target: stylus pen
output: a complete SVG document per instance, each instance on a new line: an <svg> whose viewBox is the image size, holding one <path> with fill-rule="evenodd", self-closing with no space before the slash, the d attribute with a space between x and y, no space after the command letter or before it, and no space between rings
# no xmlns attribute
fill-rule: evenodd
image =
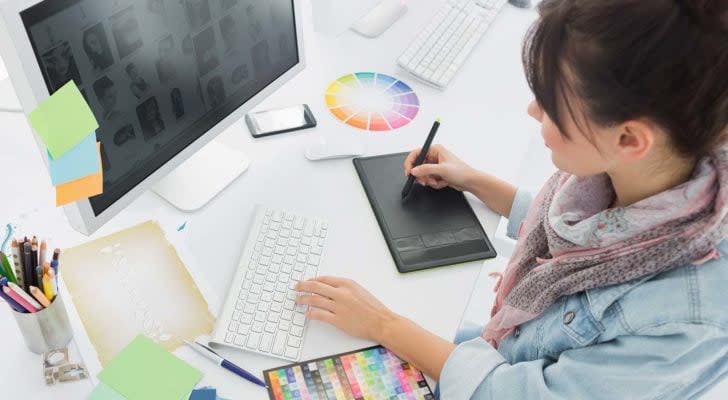
<svg viewBox="0 0 728 400"><path fill-rule="evenodd" d="M255 376L245 370L222 357L209 347L197 342L191 342L185 341L192 349L207 358L233 373L255 384L264 388L268 388L266 384Z"/></svg>
<svg viewBox="0 0 728 400"><path fill-rule="evenodd" d="M433 125L424 145L421 150L414 164L413 168L421 165L425 161L427 154L429 150L440 125L440 118L437 118ZM407 197L411 190L415 181L414 175L410 174L400 196L404 199Z"/></svg>

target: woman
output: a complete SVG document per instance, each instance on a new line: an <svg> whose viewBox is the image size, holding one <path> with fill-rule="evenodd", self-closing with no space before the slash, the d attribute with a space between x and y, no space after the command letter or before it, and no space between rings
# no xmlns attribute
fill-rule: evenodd
<svg viewBox="0 0 728 400"><path fill-rule="evenodd" d="M443 399L685 399L699 396L728 374L728 316L724 292L728 281L728 148L726 142L728 115L728 4L715 0L544 0L539 7L540 19L529 32L524 49L525 72L536 99L528 108L529 115L541 123L544 141L559 171L549 180L535 200L513 186L468 166L442 147L436 146L428 153L427 164L413 168L416 150L405 161L405 173L414 175L420 184L441 188L448 186L473 193L493 210L509 218L509 235L519 238L514 254L499 284L489 324L475 332L465 332L455 346L389 310L354 282L329 276L298 283L299 303L310 306L308 317L330 323L350 334L379 342L439 381Z"/></svg>

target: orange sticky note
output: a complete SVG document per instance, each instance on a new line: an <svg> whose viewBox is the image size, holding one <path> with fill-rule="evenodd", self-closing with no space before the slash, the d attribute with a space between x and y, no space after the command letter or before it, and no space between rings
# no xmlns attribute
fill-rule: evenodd
<svg viewBox="0 0 728 400"><path fill-rule="evenodd" d="M84 199L103 193L103 168L100 166L100 172L96 174L88 176L75 180L56 186L56 206L58 207ZM101 165L100 144L97 142L97 150L99 157L99 165Z"/></svg>

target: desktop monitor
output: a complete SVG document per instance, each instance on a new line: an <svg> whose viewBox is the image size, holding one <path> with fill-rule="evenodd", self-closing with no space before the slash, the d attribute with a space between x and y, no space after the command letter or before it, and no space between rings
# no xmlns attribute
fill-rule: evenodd
<svg viewBox="0 0 728 400"><path fill-rule="evenodd" d="M221 190L248 166L243 156L211 140L304 67L300 0L6 0L0 4L0 50L26 115L51 94L70 80L75 81L98 120L97 140L101 142L105 193L64 208L70 223L77 230L89 235L137 197L162 179L160 190L184 199L198 194L208 184L205 176L223 173L230 180L208 189ZM36 136L41 153L45 155L44 146Z"/></svg>

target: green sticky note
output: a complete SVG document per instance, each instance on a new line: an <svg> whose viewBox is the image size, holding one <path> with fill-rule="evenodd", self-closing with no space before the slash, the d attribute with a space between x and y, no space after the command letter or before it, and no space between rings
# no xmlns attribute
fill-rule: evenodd
<svg viewBox="0 0 728 400"><path fill-rule="evenodd" d="M123 396L131 400L178 400L188 395L202 377L201 372L175 356L143 335L139 335L123 350L118 354L98 376L100 380Z"/></svg>
<svg viewBox="0 0 728 400"><path fill-rule="evenodd" d="M52 158L56 160L77 145L92 132L98 128L98 124L91 110L73 80L71 80L38 106L29 116L30 124L41 138L46 146Z"/></svg>
<svg viewBox="0 0 728 400"><path fill-rule="evenodd" d="M101 381L95 388L86 400L127 400L127 398L123 396Z"/></svg>

